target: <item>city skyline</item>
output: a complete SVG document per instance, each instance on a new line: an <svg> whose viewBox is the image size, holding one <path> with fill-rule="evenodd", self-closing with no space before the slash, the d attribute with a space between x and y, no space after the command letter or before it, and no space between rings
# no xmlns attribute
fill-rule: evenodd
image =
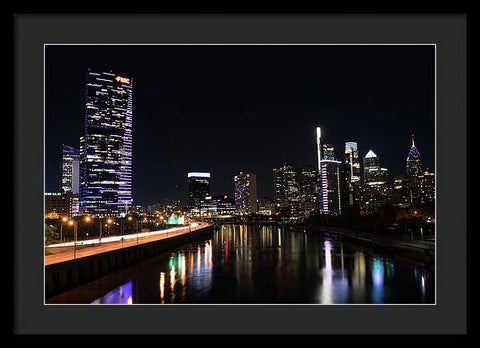
<svg viewBox="0 0 480 348"><path fill-rule="evenodd" d="M385 65L376 70L372 62L387 57L391 61L409 61L396 69L390 67L392 80L387 89L402 82L414 98L401 102L390 95L398 104L392 103L389 117L381 120L382 107L388 109L388 97L367 103L360 101L362 93L357 89L358 96L348 89L344 92L345 101L320 103L307 92L305 96L298 92L285 101L275 94L291 82L306 82L313 87L307 67L312 68L314 59L291 56L300 47L289 47L284 53L290 53L280 59L269 51L260 49L263 56L242 60L232 54L242 52L240 47L229 47L224 51L218 47L213 50L224 55L219 67L208 60L186 63L183 49L169 56L170 60L176 54L183 58L170 64L185 69L195 77L202 76L200 65L210 68L214 80L205 84L208 92L191 93L199 83L187 73L183 74L184 88L176 86L175 105L168 97L164 101L171 109L164 115L151 116L152 110L141 104L146 97L142 82L151 87L153 83L130 67L118 56L109 67L106 57L115 55L119 48L81 47L88 52L103 51L101 58L106 70L118 70L135 79L133 134L135 146L133 154L133 196L136 204L149 204L165 199L178 199L185 203L187 195L185 173L193 171L204 171L212 173L212 195L225 194L233 196L233 176L241 171L256 173L258 178L258 197L273 196L272 169L286 162L294 163L298 166L316 164L314 129L318 125L327 130L326 142L334 145L336 159L345 162L343 150L346 142L356 142L358 146L358 157L362 158L372 149L382 160L382 165L388 168L392 176L405 173L405 162L409 149L410 135L414 133L425 167L434 170L434 107L432 70L434 61L428 46L388 49L357 47L360 53L349 61L345 56L338 63L339 54L354 48L327 46L333 53L322 47L314 49L313 53L330 52L329 56L318 60L319 64L336 65L337 73L343 65L352 73L352 66L369 62L368 69L377 72L369 77L375 81L385 81L378 74L387 70ZM68 117L70 124L62 123L52 129L48 126L61 118L55 104L73 110L75 102L68 103L60 95L52 95L59 87L54 83L58 78L49 63L56 65L79 49L68 46L67 53L51 53L51 60L47 59L46 158L46 191L55 191L59 173L55 173L55 149L58 142L75 147L73 132L65 130L75 128L83 124L74 125L76 117ZM263 67L268 69L266 76L249 81L234 73L230 80L221 77L221 72L233 72L227 67L250 71L250 78ZM278 68L289 78L278 87L266 80L273 72L272 66ZM233 119L227 123L221 113L230 101L243 101L241 105L228 109ZM271 86L271 93L244 93L248 86L259 92L259 87ZM367 90L381 94L371 81L365 81ZM346 75L338 75L336 79L359 83L355 74L348 81ZM80 89L78 95L72 95L72 100L83 97L85 91ZM74 60L73 67L90 63L87 58L84 63ZM201 48L213 58L212 47ZM381 130L385 121L396 126ZM230 93L222 93L221 88L226 86L230 88ZM407 78L402 79L398 71L407 72ZM196 102L197 109L187 107L192 101ZM158 101L158 109L165 111L163 104ZM248 45L249 53L259 49ZM168 52L173 47L162 47L161 51ZM315 107L322 111L322 105L328 112L315 112ZM421 106L416 110L411 106L416 103ZM335 95L332 91L326 91L327 96ZM341 90L338 81L334 89ZM397 113L396 108L403 110L403 114ZM347 116L355 113L363 117ZM146 121L151 121L151 127L147 127ZM293 117L300 113L304 118ZM155 90L148 91L152 97ZM366 117L368 110L373 115ZM423 110L423 118L418 114ZM315 116L324 114L329 117Z"/></svg>

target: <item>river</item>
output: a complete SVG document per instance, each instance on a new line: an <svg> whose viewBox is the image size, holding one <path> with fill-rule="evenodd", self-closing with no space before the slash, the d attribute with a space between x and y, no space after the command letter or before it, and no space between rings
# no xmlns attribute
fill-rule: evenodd
<svg viewBox="0 0 480 348"><path fill-rule="evenodd" d="M299 232L274 226L226 225L215 231L211 236L148 260L142 263L69 291L47 302L52 303L131 304L412 304L435 303L435 273L417 262L376 254L372 250L343 241L339 236L308 232Z"/></svg>

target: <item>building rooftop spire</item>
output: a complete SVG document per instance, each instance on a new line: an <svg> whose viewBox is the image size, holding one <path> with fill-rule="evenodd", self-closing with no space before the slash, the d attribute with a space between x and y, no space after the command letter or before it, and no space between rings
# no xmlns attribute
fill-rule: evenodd
<svg viewBox="0 0 480 348"><path fill-rule="evenodd" d="M421 157L420 153L418 149L415 145L414 140L414 134L412 134L412 145L407 157L407 160L411 160L420 158Z"/></svg>
<svg viewBox="0 0 480 348"><path fill-rule="evenodd" d="M368 150L370 151L366 154L365 158L369 158L376 157L378 156L371 150Z"/></svg>

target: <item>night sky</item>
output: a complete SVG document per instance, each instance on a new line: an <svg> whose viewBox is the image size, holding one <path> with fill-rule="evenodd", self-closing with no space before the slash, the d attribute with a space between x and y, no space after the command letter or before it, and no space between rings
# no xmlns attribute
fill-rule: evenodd
<svg viewBox="0 0 480 348"><path fill-rule="evenodd" d="M357 141L361 158L371 149L380 157L381 164L389 169L391 176L405 172L405 162L411 143L411 134L415 133L415 142L422 156L425 168L435 169L435 46L378 46L258 45L184 46L180 45L138 46L45 46L45 106L46 192L59 190L61 143L78 147L84 124L85 84L87 68L97 71L112 70L120 75L133 78L133 195L136 204L150 204L170 199L179 199L186 204L187 192L187 173L191 171L207 171L212 173L212 194L233 194L233 177L240 171L257 173L258 197L273 196L272 168L285 162L316 165L315 127L320 126L327 142L334 144L336 158L343 161L345 141Z"/></svg>

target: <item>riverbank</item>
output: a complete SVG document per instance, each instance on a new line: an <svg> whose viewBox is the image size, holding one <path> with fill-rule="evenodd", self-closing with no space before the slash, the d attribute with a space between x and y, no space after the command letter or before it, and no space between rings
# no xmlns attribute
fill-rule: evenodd
<svg viewBox="0 0 480 348"><path fill-rule="evenodd" d="M339 235L347 241L356 244L369 247L376 252L389 256L394 256L409 259L423 264L433 270L435 266L435 242L418 240L407 241L398 237L372 234L334 227L313 225L286 225L290 229L296 231L306 231L312 233L319 233L335 235Z"/></svg>

